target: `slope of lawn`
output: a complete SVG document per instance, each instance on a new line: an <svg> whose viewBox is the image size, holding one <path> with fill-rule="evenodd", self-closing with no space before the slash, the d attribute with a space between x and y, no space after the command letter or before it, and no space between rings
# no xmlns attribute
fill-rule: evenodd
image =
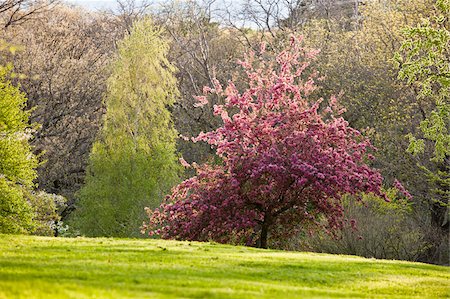
<svg viewBox="0 0 450 299"><path fill-rule="evenodd" d="M450 274L448 267L436 266L416 263L369 259L347 256L307 253L298 253L229 246L211 243L183 242L156 240L148 240L69 238L54 238L0 235L0 298L230 298L438 298L449 298Z"/></svg>

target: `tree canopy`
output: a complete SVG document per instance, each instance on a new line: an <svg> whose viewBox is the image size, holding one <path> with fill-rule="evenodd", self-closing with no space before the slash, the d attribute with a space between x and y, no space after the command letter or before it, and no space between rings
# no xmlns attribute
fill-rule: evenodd
<svg viewBox="0 0 450 299"><path fill-rule="evenodd" d="M18 88L11 83L11 67L0 66L0 71L0 233L24 233L31 232L34 226L33 221L34 213L32 208L25 198L24 191L34 187L33 181L36 177L36 168L38 165L38 160L32 153L29 141L31 137L32 129L28 122L30 111L26 110L27 97Z"/></svg>
<svg viewBox="0 0 450 299"><path fill-rule="evenodd" d="M177 179L180 167L175 152L175 142L177 134L173 126L169 109L175 102L178 92L173 74L175 69L167 60L169 45L161 36L162 32L149 18L135 23L131 31L119 45L119 53L113 67L113 73L108 82L108 89L105 101L106 111L103 127L98 139L93 146L85 185L79 193L80 200L74 220L81 233L90 236L139 236L139 227L144 219L145 214L143 210L145 206L157 206L163 196Z"/></svg>
<svg viewBox="0 0 450 299"><path fill-rule="evenodd" d="M365 160L374 158L368 152L371 148L370 142L348 124L340 115L343 111L337 103L337 99L333 97L325 104L322 99L314 100L311 95L316 88L314 71L309 77L305 71L317 52L301 48L301 38L292 37L290 45L276 56L275 61L264 61L264 45L257 57L253 52L240 63L245 70L247 87L241 94L231 80L224 90L217 81L214 88L204 87L205 94L215 94L225 98L225 105L214 105L214 113L222 118L223 125L216 130L200 134L194 141L204 141L217 149L217 153L223 162L218 165L207 165L197 166L198 175L185 181L177 187L159 209L148 210L150 222L142 228L165 238L196 240L212 239L221 242L232 241L258 245L266 249L269 236L274 239L288 236L311 225L319 225L320 219L325 218L329 229L341 228L343 217L341 199L344 194L356 195L362 192L370 192L386 198L381 189L382 177L378 172L367 165ZM207 95L197 97L200 106L207 103Z"/></svg>

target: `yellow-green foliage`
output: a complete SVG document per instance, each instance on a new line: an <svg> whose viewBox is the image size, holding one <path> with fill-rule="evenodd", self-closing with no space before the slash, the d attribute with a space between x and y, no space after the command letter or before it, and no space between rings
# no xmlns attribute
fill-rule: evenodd
<svg viewBox="0 0 450 299"><path fill-rule="evenodd" d="M424 108L423 119L419 125L422 135L418 138L417 134L408 134L410 143L407 151L416 155L426 153L426 144L432 144L433 153L430 159L437 164L437 169L430 169L425 166L421 167L425 170L430 181L435 184L434 192L437 197L433 198L435 221L438 225L447 225L446 233L448 237L448 220L450 200L450 0L435 0L436 12L428 18L423 20L417 26L407 27L403 31L405 39L399 52L395 57L400 68L399 77L415 88L417 95L417 102Z"/></svg>
<svg viewBox="0 0 450 299"><path fill-rule="evenodd" d="M175 69L167 60L169 45L162 37L162 32L149 19L135 23L130 34L120 42L118 56L113 66L112 75L108 82L108 89L105 101L106 111L103 128L98 139L93 145L85 185L80 192L78 210L73 217L73 222L82 234L90 236L140 236L139 228L145 218L144 207L149 206L153 208L157 206L171 186L178 180L179 167L175 150L176 132L173 126L168 108L173 105L178 95L174 73Z"/></svg>
<svg viewBox="0 0 450 299"><path fill-rule="evenodd" d="M28 142L32 131L28 123L30 112L25 110L27 100L24 94L19 91L18 87L11 84L9 77L11 75L10 68L1 66L0 69L0 232L5 233L26 233L33 230L33 221L34 213L32 208L25 198L24 194L24 190L33 187L33 181L36 177L36 173L35 169L38 164L36 157L32 154L30 146Z"/></svg>
<svg viewBox="0 0 450 299"><path fill-rule="evenodd" d="M434 16L423 20L418 26L405 28L404 33L406 39L401 48L402 55L397 54L396 58L400 65L399 78L404 79L410 84L416 87L418 91L418 101L430 104L435 107L419 125L425 139L430 140L434 143L434 161L441 162L450 157L450 0L436 0L437 11ZM416 139L411 133L410 137L411 143L409 152L418 153L424 151L424 139Z"/></svg>

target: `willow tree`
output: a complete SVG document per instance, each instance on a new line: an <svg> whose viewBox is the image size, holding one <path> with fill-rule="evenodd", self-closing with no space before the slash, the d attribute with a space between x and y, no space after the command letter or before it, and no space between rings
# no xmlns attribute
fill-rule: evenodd
<svg viewBox="0 0 450 299"><path fill-rule="evenodd" d="M32 154L29 140L32 129L28 123L30 112L25 110L27 100L25 95L20 91L18 87L13 85L9 79L11 72L11 67L0 66L0 233L27 233L33 230L34 226L34 211L25 196L26 190L30 189L34 186L33 181L36 177L36 173L35 169L38 164L37 158Z"/></svg>
<svg viewBox="0 0 450 299"><path fill-rule="evenodd" d="M73 217L74 226L83 234L89 236L140 236L139 227L145 218L144 207L158 205L164 195L177 180L180 167L177 159L175 146L177 134L173 126L169 109L174 103L179 93L176 86L176 80L173 74L175 70L167 59L169 44L163 39L161 30L146 19L136 23L129 34L118 44L118 56L113 65L112 74L108 82L108 88L105 100L106 111L103 127L92 149L84 187L80 190L78 208Z"/></svg>

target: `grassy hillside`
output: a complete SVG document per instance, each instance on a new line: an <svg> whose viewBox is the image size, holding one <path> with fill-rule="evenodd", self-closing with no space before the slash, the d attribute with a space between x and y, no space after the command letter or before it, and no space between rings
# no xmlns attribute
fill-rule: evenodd
<svg viewBox="0 0 450 299"><path fill-rule="evenodd" d="M78 238L74 239L0 235L0 298L282 298L448 298L450 286L450 268L416 263L367 259L357 257L307 253L295 253L204 243L151 240L101 239Z"/></svg>

